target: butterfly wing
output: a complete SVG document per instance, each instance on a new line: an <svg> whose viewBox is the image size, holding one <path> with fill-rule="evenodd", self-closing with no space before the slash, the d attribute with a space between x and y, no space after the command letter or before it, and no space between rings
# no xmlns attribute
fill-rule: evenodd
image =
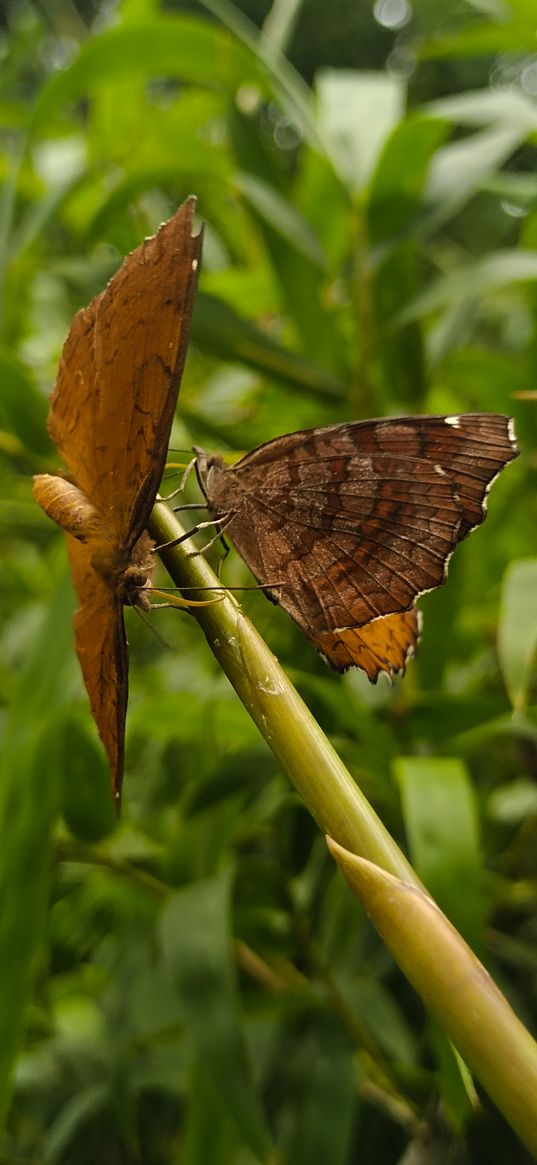
<svg viewBox="0 0 537 1165"><path fill-rule="evenodd" d="M92 546L68 535L68 551L74 586L81 606L74 614L75 645L93 716L108 756L111 770L114 799L119 804L124 762L124 744L128 691L128 653L122 604L91 565Z"/></svg>
<svg viewBox="0 0 537 1165"><path fill-rule="evenodd" d="M411 617L384 625L379 617L410 611L418 595L443 583L448 559L456 544L484 519L486 494L492 480L517 453L508 417L470 414L458 417L421 417L352 423L299 432L261 446L215 480L212 501L210 473L207 478L209 504L219 511L235 513L226 531L259 582L284 582L271 593L333 665L341 669L364 660L364 625L380 620L365 636L368 674L375 672L374 655L378 654L378 671L399 669L417 640ZM358 627L362 637L348 634Z"/></svg>
<svg viewBox="0 0 537 1165"><path fill-rule="evenodd" d="M322 632L316 636L309 636L317 649L336 671L344 671L354 665L364 670L371 682L375 683L382 670L391 677L397 672L404 673L408 660L414 656L419 640L421 625L420 614L414 607L407 611L381 617L359 627L355 627L329 632Z"/></svg>
<svg viewBox="0 0 537 1165"><path fill-rule="evenodd" d="M113 530L118 544L132 548L145 528L164 469L169 437L187 346L201 252L201 234L192 236L195 199L190 198L158 232L129 255L103 292L88 307L77 314L64 347L49 415L49 429L76 484L101 514L107 527Z"/></svg>
<svg viewBox="0 0 537 1165"><path fill-rule="evenodd" d="M94 717L110 761L115 798L119 802L123 763L125 722L128 691L128 658L120 588L129 565L140 566L143 535L164 469L168 442L187 346L201 251L201 235L191 235L195 200L190 198L169 222L128 257L102 294L75 317L63 351L49 416L49 429L73 481L41 474L33 485L38 502L66 530L74 585L81 605L74 618L76 648Z"/></svg>

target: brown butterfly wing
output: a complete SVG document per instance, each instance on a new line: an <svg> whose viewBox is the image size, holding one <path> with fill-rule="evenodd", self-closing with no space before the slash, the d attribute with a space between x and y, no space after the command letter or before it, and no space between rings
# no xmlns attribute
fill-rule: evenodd
<svg viewBox="0 0 537 1165"><path fill-rule="evenodd" d="M34 494L47 513L65 530L73 582L80 606L74 616L75 644L93 715L109 759L115 799L119 804L124 755L124 738L128 688L128 657L121 599L93 566L94 555L102 554L104 544L108 541L110 553L114 550L113 532L108 531L96 509L75 484L53 475L37 475L34 479Z"/></svg>
<svg viewBox="0 0 537 1165"><path fill-rule="evenodd" d="M124 745L128 690L128 654L122 604L91 565L92 547L68 535L68 551L74 586L81 606L74 614L75 645L85 685L89 696L92 713L109 759L115 801L119 803L124 763Z"/></svg>
<svg viewBox="0 0 537 1165"><path fill-rule="evenodd" d="M344 651L332 636L363 626L381 617L410 610L419 594L444 582L446 563L455 545L485 517L484 500L490 483L508 461L517 455L508 417L470 414L459 417L420 417L351 423L291 434L257 448L234 467L207 479L208 500L214 511L235 513L226 530L259 582L284 581L285 585L274 589L271 596L284 607L333 666L344 669L351 661L360 665L358 646L355 659L352 644L357 638L346 636ZM410 626L397 624L398 637L412 641ZM395 648L395 667L399 666L403 648ZM386 651L386 664L378 670L395 670Z"/></svg>
<svg viewBox="0 0 537 1165"><path fill-rule="evenodd" d="M129 255L103 292L75 317L62 355L49 418L49 430L77 484L113 530L120 545L133 546L146 525L164 469L169 437L187 346L201 252L201 234L191 236L195 199L190 198L158 232Z"/></svg>
<svg viewBox="0 0 537 1165"><path fill-rule="evenodd" d="M75 317L64 347L49 416L49 430L70 472L72 483L45 475L36 478L34 492L41 505L68 533L69 555L80 608L74 619L76 648L94 717L111 763L115 797L119 801L123 765L124 735L128 688L128 655L119 587L122 573L136 557L163 472L169 437L188 340L201 251L201 235L191 236L195 199L190 198L157 234L128 256L103 293ZM93 568L98 561L108 563L104 575Z"/></svg>

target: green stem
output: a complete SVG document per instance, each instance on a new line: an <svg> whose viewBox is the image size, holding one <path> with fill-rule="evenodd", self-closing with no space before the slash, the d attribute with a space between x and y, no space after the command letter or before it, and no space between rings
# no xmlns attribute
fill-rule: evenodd
<svg viewBox="0 0 537 1165"><path fill-rule="evenodd" d="M407 975L449 1035L454 1040L524 1143L536 1152L534 1095L537 1066L534 1043L472 953L465 947L469 971L462 980L453 949L463 942L427 895L416 893L417 877L358 788L275 659L244 615L234 597L222 591L223 601L192 609L212 650L259 729L322 829L348 851L342 858L353 868L365 857L369 880L382 888L382 907L388 914L391 929L388 936L376 919L373 895L359 895ZM164 563L186 599L190 588L218 587L218 581L201 556L191 557L194 547L188 542L159 551ZM171 541L185 533L173 514L160 502L153 512L149 531L159 544ZM401 879L385 891L383 871ZM461 1007L462 985L468 988L471 1003ZM395 927L397 943L389 942ZM395 885L402 901L395 902ZM198 588L189 595L199 600ZM498 1032L500 1037L489 1039L488 1034ZM419 923L421 942L416 942Z"/></svg>
<svg viewBox="0 0 537 1165"><path fill-rule="evenodd" d="M329 840L329 848L354 892L366 909L377 930L408 979L481 1082L524 1144L537 1158L537 1045L477 958L432 900L414 887L399 883L376 866L343 850Z"/></svg>
<svg viewBox="0 0 537 1165"><path fill-rule="evenodd" d="M365 857L406 882L418 884L416 875L355 782L272 654L231 595L222 589L223 601L191 609L204 632L210 647L258 728L305 802L320 828L349 850ZM189 587L220 587L217 578L201 556L192 557L193 545L187 542L158 552L174 581L185 597L189 597ZM184 532L175 515L160 501L154 508L149 529L158 546L180 537ZM200 594L197 589L190 597L199 600Z"/></svg>

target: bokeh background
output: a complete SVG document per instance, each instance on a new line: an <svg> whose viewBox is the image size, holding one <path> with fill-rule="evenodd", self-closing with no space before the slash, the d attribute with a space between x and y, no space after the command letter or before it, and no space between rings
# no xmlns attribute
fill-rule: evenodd
<svg viewBox="0 0 537 1165"><path fill-rule="evenodd" d="M118 826L112 813L105 762L92 725L72 646L70 590L63 538L31 500L31 474L58 466L46 429L47 400L70 320L104 285L123 257L194 192L207 238L193 336L171 442L180 451L196 443L234 455L286 431L339 420L415 412L502 411L515 416L522 455L492 488L487 523L456 551L444 590L423 598L424 640L404 679L371 687L363 674L332 675L290 621L259 594L244 592L244 604L356 779L442 906L481 957L529 1027L535 1027L536 939L537 716L534 660L537 641L537 174L537 61L534 0L483 3L419 0L291 0L188 3L6 0L0 14L0 682L2 746L0 792L0 1161L66 1165L249 1165L253 1162L521 1162L528 1159L508 1126L455 1062L326 854L324 841L210 654L194 618L172 610L151 617L165 646L130 611L131 683L123 814ZM224 577L238 586L252 580L234 555Z"/></svg>

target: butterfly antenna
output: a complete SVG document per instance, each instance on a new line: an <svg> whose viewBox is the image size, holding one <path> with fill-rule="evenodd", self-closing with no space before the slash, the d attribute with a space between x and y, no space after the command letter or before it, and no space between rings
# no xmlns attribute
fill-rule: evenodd
<svg viewBox="0 0 537 1165"><path fill-rule="evenodd" d="M205 600L200 600L186 599L181 595L173 593L173 588L163 590L159 588L151 588L153 594L165 598L169 595L170 597L166 603L152 604L152 609L173 608L179 607L183 609L187 609L191 607L201 607L215 604L222 601L225 597L223 587L217 588L207 588L203 587L195 588L191 588L184 586L184 590L193 590L218 589L219 593L216 597Z"/></svg>
<svg viewBox="0 0 537 1165"><path fill-rule="evenodd" d="M257 584L230 586L224 583L218 585L212 586L204 584L197 586L185 586L182 588L166 587L154 588L144 588L155 592L153 593L165 595L178 593L182 590L195 591L216 591L220 592L225 591L235 592L250 591L264 591L268 589L283 588L290 584L286 581L282 580L281 582L276 582L261 584ZM175 606L175 603L167 604L152 604L152 609L159 609L163 606ZM192 605L189 601L185 599L185 605Z"/></svg>

